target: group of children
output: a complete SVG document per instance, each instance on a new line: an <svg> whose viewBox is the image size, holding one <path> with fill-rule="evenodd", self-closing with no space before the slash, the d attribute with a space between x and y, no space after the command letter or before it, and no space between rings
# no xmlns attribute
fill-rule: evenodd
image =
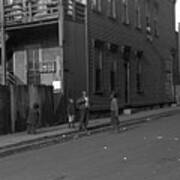
<svg viewBox="0 0 180 180"><path fill-rule="evenodd" d="M77 107L78 111L79 110L80 119L79 124L79 128L80 132L82 130L87 130L88 118L89 102L88 95L87 97L86 91L83 91L82 94L82 96L78 99L76 103L76 107L75 109L75 105L74 101L71 97L68 102L67 109L68 124L69 128L75 128L74 121L75 123L75 110Z"/></svg>
<svg viewBox="0 0 180 180"><path fill-rule="evenodd" d="M76 105L72 98L69 98L67 108L68 126L70 128L75 128L75 123L76 107L79 111L79 129L80 131L83 130L87 131L88 120L89 104L89 99L86 93L86 91L82 91L82 96L77 100ZM40 115L39 110L39 106L36 102L31 109L30 109L27 121L27 130L29 134L35 134L36 132L36 128L39 121L39 117ZM115 93L112 93L110 98L111 98L110 104L111 118L111 123L114 129L117 130L119 129L119 118L118 120L119 114L119 109L117 99L117 97Z"/></svg>
<svg viewBox="0 0 180 180"><path fill-rule="evenodd" d="M78 108L80 112L80 121L79 130L87 130L88 118L89 101L87 95L86 97L86 92L83 92L82 97L79 99L77 101ZM111 119L111 123L114 129L118 131L119 127L119 109L118 105L117 94L116 93L112 93L110 97L110 103ZM68 103L67 110L68 118L68 122L69 128L75 128L74 122L75 120L75 107L74 100L70 98Z"/></svg>

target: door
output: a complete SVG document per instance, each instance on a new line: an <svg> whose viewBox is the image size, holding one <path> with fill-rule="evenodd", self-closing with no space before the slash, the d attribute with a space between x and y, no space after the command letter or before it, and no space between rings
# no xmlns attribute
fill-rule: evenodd
<svg viewBox="0 0 180 180"><path fill-rule="evenodd" d="M17 84L27 84L27 62L26 51L24 50L18 50L20 51L15 51L13 55L13 68L15 79Z"/></svg>
<svg viewBox="0 0 180 180"><path fill-rule="evenodd" d="M124 77L126 78L124 79L125 85L125 104L128 105L129 104L129 100L130 88L129 84L130 82L130 66L129 62L125 62L124 64L125 72Z"/></svg>
<svg viewBox="0 0 180 180"><path fill-rule="evenodd" d="M28 49L27 50L27 61L28 65L27 63L28 69L28 84L36 84L36 85L40 84L40 79L39 64L39 48L30 48Z"/></svg>

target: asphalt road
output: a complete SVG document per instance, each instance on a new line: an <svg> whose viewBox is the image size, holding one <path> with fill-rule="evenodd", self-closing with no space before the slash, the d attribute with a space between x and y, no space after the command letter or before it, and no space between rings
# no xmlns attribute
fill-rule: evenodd
<svg viewBox="0 0 180 180"><path fill-rule="evenodd" d="M14 155L0 159L0 180L180 180L180 115L176 115L174 116L168 117L154 121L150 121L147 123L136 125L126 130L125 129L118 134L112 131L110 131L77 139L61 144L51 146Z"/></svg>

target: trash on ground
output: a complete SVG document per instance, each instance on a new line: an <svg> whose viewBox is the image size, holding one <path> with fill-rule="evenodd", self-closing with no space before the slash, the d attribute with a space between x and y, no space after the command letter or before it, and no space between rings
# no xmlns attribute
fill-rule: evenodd
<svg viewBox="0 0 180 180"><path fill-rule="evenodd" d="M61 136L64 138L66 138L66 135L64 134Z"/></svg>
<svg viewBox="0 0 180 180"><path fill-rule="evenodd" d="M177 137L174 138L175 141L179 141L179 138Z"/></svg>
<svg viewBox="0 0 180 180"><path fill-rule="evenodd" d="M125 127L123 127L122 130L125 131L128 129Z"/></svg>
<svg viewBox="0 0 180 180"><path fill-rule="evenodd" d="M159 140L163 139L163 137L161 136L157 136L158 141Z"/></svg>
<svg viewBox="0 0 180 180"><path fill-rule="evenodd" d="M109 148L106 146L104 146L104 150L107 150Z"/></svg>
<svg viewBox="0 0 180 180"><path fill-rule="evenodd" d="M123 157L123 160L126 161L127 161L128 158L127 157Z"/></svg>

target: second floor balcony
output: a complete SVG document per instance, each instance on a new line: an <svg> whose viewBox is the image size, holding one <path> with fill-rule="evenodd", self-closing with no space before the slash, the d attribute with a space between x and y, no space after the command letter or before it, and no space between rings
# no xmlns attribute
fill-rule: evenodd
<svg viewBox="0 0 180 180"><path fill-rule="evenodd" d="M53 19L58 18L60 6L59 8L59 0L14 0L16 1L12 1L12 3L6 3L4 6L4 11L5 25L8 26L14 25L23 24L45 20Z"/></svg>
<svg viewBox="0 0 180 180"><path fill-rule="evenodd" d="M16 26L29 23L35 23L54 20L57 20L60 14L60 10L63 9L65 14L65 16L72 17L72 19L79 21L83 21L85 16L85 5L76 0L64 0L63 3L63 8L60 7L60 0L10 0L13 2L9 3L7 1L4 5L4 12L5 24L7 27Z"/></svg>

